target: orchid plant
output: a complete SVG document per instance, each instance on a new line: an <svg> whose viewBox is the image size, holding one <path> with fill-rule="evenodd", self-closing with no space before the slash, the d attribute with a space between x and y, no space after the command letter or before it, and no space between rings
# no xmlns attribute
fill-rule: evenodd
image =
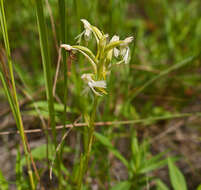
<svg viewBox="0 0 201 190"><path fill-rule="evenodd" d="M105 34L101 31L95 26L91 25L86 19L80 19L84 25L84 31L76 37L78 45L61 44L61 48L63 48L69 52L74 53L78 52L85 56L87 60L88 60L92 67L91 73L84 73L81 77L91 90L94 95L94 101L92 111L89 115L85 116L86 123L88 123L88 133L86 143L87 141L87 147L83 156L81 156L80 164L80 168L78 180L77 185L77 189L82 189L82 183L83 177L86 172L88 167L88 163L93 142L94 132L94 123L98 101L98 97L105 95L107 92L106 87L107 89L106 79L110 72L112 66L114 65L123 63L128 64L130 60L130 49L128 45L133 41L133 37L128 37L124 40L120 40L119 36L115 35L109 41L109 35ZM92 34L96 41L97 47L97 51L95 55L89 48L84 46L80 45L83 39L87 42L92 39Z"/></svg>

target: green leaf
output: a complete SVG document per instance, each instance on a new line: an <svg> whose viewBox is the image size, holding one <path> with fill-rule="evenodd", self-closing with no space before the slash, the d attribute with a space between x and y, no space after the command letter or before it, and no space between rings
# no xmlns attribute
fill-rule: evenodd
<svg viewBox="0 0 201 190"><path fill-rule="evenodd" d="M141 172L144 173L150 172L156 169L158 169L165 166L167 163L167 159L163 159L162 161L162 156L167 152L164 152L160 153L155 156L154 156L150 159L145 161L145 165L142 169ZM171 157L172 161L176 161L179 159L176 157L172 157L172 159Z"/></svg>
<svg viewBox="0 0 201 190"><path fill-rule="evenodd" d="M174 189L175 190L187 190L187 187L185 179L183 175L179 169L178 169L174 163L171 158L168 158L168 164L169 172L171 183Z"/></svg>
<svg viewBox="0 0 201 190"><path fill-rule="evenodd" d="M123 157L119 151L115 149L111 143L108 138L103 135L99 133L95 133L95 136L99 141L101 143L109 149L111 153L112 152L114 155L114 157L115 155L117 159L118 158L121 162L122 160L122 162L128 169L129 165L129 164L127 160Z"/></svg>
<svg viewBox="0 0 201 190"><path fill-rule="evenodd" d="M0 189L3 190L8 190L8 183L4 177L2 172L1 171L0 169Z"/></svg>
<svg viewBox="0 0 201 190"><path fill-rule="evenodd" d="M169 188L159 179L157 180L156 181L157 190L169 190Z"/></svg>
<svg viewBox="0 0 201 190"><path fill-rule="evenodd" d="M120 182L114 186L113 186L111 190L129 190L131 186L131 183L128 181L122 181L124 182Z"/></svg>
<svg viewBox="0 0 201 190"><path fill-rule="evenodd" d="M96 138L105 146L109 148L113 148L113 146L107 137L101 134L96 132L95 135Z"/></svg>

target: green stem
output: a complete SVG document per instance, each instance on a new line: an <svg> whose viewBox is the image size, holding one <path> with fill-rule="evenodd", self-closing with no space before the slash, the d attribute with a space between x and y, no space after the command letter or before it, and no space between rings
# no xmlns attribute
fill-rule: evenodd
<svg viewBox="0 0 201 190"><path fill-rule="evenodd" d="M80 161L80 168L78 182L77 190L81 190L82 188L82 183L84 175L86 174L88 169L88 165L92 148L94 137L94 130L95 128L94 123L96 114L96 110L98 105L98 96L95 96L93 106L92 111L90 115L90 119L88 127L87 143L87 147L83 156Z"/></svg>
<svg viewBox="0 0 201 190"><path fill-rule="evenodd" d="M92 147L94 135L94 124L96 113L97 106L98 102L98 98L99 97L95 96L94 103L92 110L92 112L90 118L89 129L88 144L86 158L86 170L87 172L88 164L89 160Z"/></svg>

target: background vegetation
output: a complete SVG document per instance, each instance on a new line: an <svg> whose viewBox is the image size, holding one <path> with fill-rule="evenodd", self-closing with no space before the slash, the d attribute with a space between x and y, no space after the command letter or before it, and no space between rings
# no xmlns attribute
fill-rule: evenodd
<svg viewBox="0 0 201 190"><path fill-rule="evenodd" d="M80 165L80 154L84 148L83 138L87 126L55 130L54 121L58 127L67 124L84 122L83 114L89 112L92 108L92 93L87 96L83 94L85 86L81 78L82 74L89 70L89 65L84 57L77 55L72 57L62 52L63 58L56 83L55 93L51 94L54 89L54 79L56 71L60 43L76 44L75 38L83 29L79 19L84 18L111 36L118 34L122 40L128 36L134 36L134 41L131 46L132 57L129 65L119 65L113 69L107 82L108 95L101 97L97 111L96 122L105 122L96 127L96 130L88 172L84 177L83 189L110 189L114 190L141 189L173 189L177 190L198 189L201 182L200 166L201 162L200 137L201 93L201 62L200 58L201 46L201 1L197 0L67 0L62 1L46 0L19 1L5 0L4 5L8 36L18 101L14 98L13 87L11 75L5 73L7 66L10 62L8 47L5 42L5 34L3 16L3 9L1 9L1 26L0 45L1 61L0 112L0 189L34 189L30 182L27 171L32 170L34 183L37 189L75 189ZM31 148L31 156L29 152L27 159L34 162L30 168L26 161L26 150L21 147L21 140L23 136L16 133L16 124L20 131L20 114L22 117L24 130L43 129L35 134L33 130L27 134L28 144L23 141L24 147ZM52 180L49 179L49 171L53 168ZM46 130L47 126L51 127L51 131ZM54 150L61 144L59 151ZM21 112L18 113L18 102ZM62 141L64 135L68 137ZM43 62L41 56L41 51L43 56ZM42 7L44 11L42 15ZM36 166L37 170L32 166Z"/></svg>

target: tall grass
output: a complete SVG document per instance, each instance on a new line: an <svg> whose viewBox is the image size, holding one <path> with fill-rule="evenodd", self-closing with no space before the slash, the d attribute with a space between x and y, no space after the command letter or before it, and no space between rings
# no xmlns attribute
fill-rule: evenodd
<svg viewBox="0 0 201 190"><path fill-rule="evenodd" d="M10 79L6 79L6 73L3 73L2 67L0 65L0 77L3 84L4 90L7 97L13 114L19 131L20 131L20 134L24 149L26 159L27 163L28 171L31 187L33 190L35 189L35 185L33 177L33 173L31 167L31 160L28 149L26 136L25 136L23 123L18 100L17 95L13 70L13 65L11 55L9 40L8 36L6 20L5 15L4 6L4 2L5 1L1 0L1 9L0 16L1 28L3 36L6 52L8 64L9 74ZM11 85L9 85L10 81L8 80L11 80ZM1 64L4 64L2 61Z"/></svg>
<svg viewBox="0 0 201 190"><path fill-rule="evenodd" d="M50 121L50 125L52 132L53 140L56 147L56 139L55 120L54 101L53 93L52 88L53 90L53 85L51 62L49 52L48 37L46 24L44 14L43 5L42 0L35 0L36 10L37 19L39 35L40 39L40 43L42 59L43 68L45 83L46 90L46 94L48 105L49 117Z"/></svg>

